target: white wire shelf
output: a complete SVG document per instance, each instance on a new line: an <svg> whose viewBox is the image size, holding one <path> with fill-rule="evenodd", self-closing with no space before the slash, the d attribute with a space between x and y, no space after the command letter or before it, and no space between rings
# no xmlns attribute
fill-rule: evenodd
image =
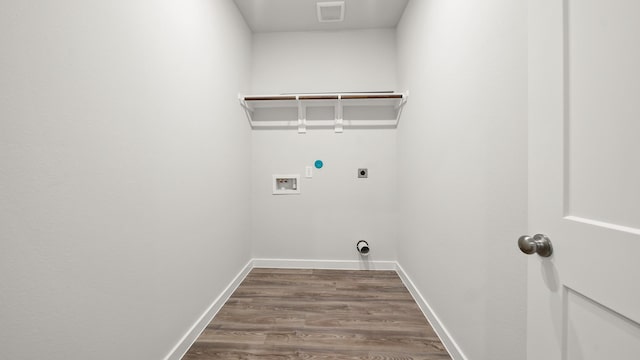
<svg viewBox="0 0 640 360"><path fill-rule="evenodd" d="M299 133L305 133L308 128L332 128L337 132L343 132L343 128L397 128L402 110L407 101L408 92L401 93L391 92L363 92L361 93L332 93L310 94L258 95L239 95L239 101L245 112L252 129L287 128L297 129Z"/></svg>

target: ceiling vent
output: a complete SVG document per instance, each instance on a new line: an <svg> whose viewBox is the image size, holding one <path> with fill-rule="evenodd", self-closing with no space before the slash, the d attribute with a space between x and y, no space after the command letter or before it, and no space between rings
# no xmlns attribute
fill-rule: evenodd
<svg viewBox="0 0 640 360"><path fill-rule="evenodd" d="M334 1L330 2L317 2L317 14L319 22L340 22L344 20L344 1Z"/></svg>

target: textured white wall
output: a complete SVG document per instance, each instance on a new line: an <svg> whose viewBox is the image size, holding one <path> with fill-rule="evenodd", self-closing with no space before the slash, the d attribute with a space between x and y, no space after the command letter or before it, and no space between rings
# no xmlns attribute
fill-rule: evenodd
<svg viewBox="0 0 640 360"><path fill-rule="evenodd" d="M264 131L253 131L252 237L254 258L331 260L358 260L359 256L355 249L357 240L366 239L371 247L370 260L396 260L396 141L391 130L356 131L348 129L342 134L336 134L329 130L310 130L304 135L299 135L296 130ZM272 195L272 174L285 174L299 173L301 177L301 195ZM304 179L304 168L319 159L326 165L321 169L314 169L313 179ZM357 179L357 170L361 167L369 168L369 179Z"/></svg>
<svg viewBox="0 0 640 360"><path fill-rule="evenodd" d="M507 0L494 0L478 2L461 0L410 1L398 30L399 84L412 92L398 131L398 156L400 200L400 215L398 259L469 359L525 359L525 335L526 258L515 248L516 239L526 231L527 160L526 107L526 3Z"/></svg>
<svg viewBox="0 0 640 360"><path fill-rule="evenodd" d="M294 130L254 130L252 137L252 233L254 257L325 260L359 260L355 247L357 239L368 239L372 248L369 260L395 260L396 222L396 134L394 130L363 130L345 129L344 133L337 134L329 130L309 130L303 135ZM366 30L362 31L284 33L254 34L252 78L254 93L390 90L396 90L395 30ZM305 166L312 166L316 159L325 161L325 168L315 171L313 179L301 179L301 195L273 196L271 186L272 173L304 173ZM358 167L369 167L370 177L363 180L356 177Z"/></svg>
<svg viewBox="0 0 640 360"><path fill-rule="evenodd" d="M250 258L249 223L249 189L250 132L236 99L237 92L248 90L251 35L232 1L130 1L67 0L44 2L15 0L0 3L0 221L0 359L162 359Z"/></svg>
<svg viewBox="0 0 640 360"><path fill-rule="evenodd" d="M313 32L258 33L253 35L252 89L255 94L276 94L290 92L319 92L396 90L396 48L395 29L372 29L368 30Z"/></svg>

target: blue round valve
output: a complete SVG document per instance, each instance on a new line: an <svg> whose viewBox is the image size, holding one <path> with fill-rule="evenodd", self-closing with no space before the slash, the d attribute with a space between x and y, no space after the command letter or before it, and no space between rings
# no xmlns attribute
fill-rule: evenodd
<svg viewBox="0 0 640 360"><path fill-rule="evenodd" d="M323 167L323 161L319 160L316 160L314 164L315 166L315 168L319 169Z"/></svg>

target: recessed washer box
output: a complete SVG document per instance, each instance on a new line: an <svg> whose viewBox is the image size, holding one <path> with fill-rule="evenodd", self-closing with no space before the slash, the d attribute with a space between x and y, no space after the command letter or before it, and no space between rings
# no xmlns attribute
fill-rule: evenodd
<svg viewBox="0 0 640 360"><path fill-rule="evenodd" d="M273 195L293 195L300 194L300 174L277 174L273 176L272 184L273 186Z"/></svg>

